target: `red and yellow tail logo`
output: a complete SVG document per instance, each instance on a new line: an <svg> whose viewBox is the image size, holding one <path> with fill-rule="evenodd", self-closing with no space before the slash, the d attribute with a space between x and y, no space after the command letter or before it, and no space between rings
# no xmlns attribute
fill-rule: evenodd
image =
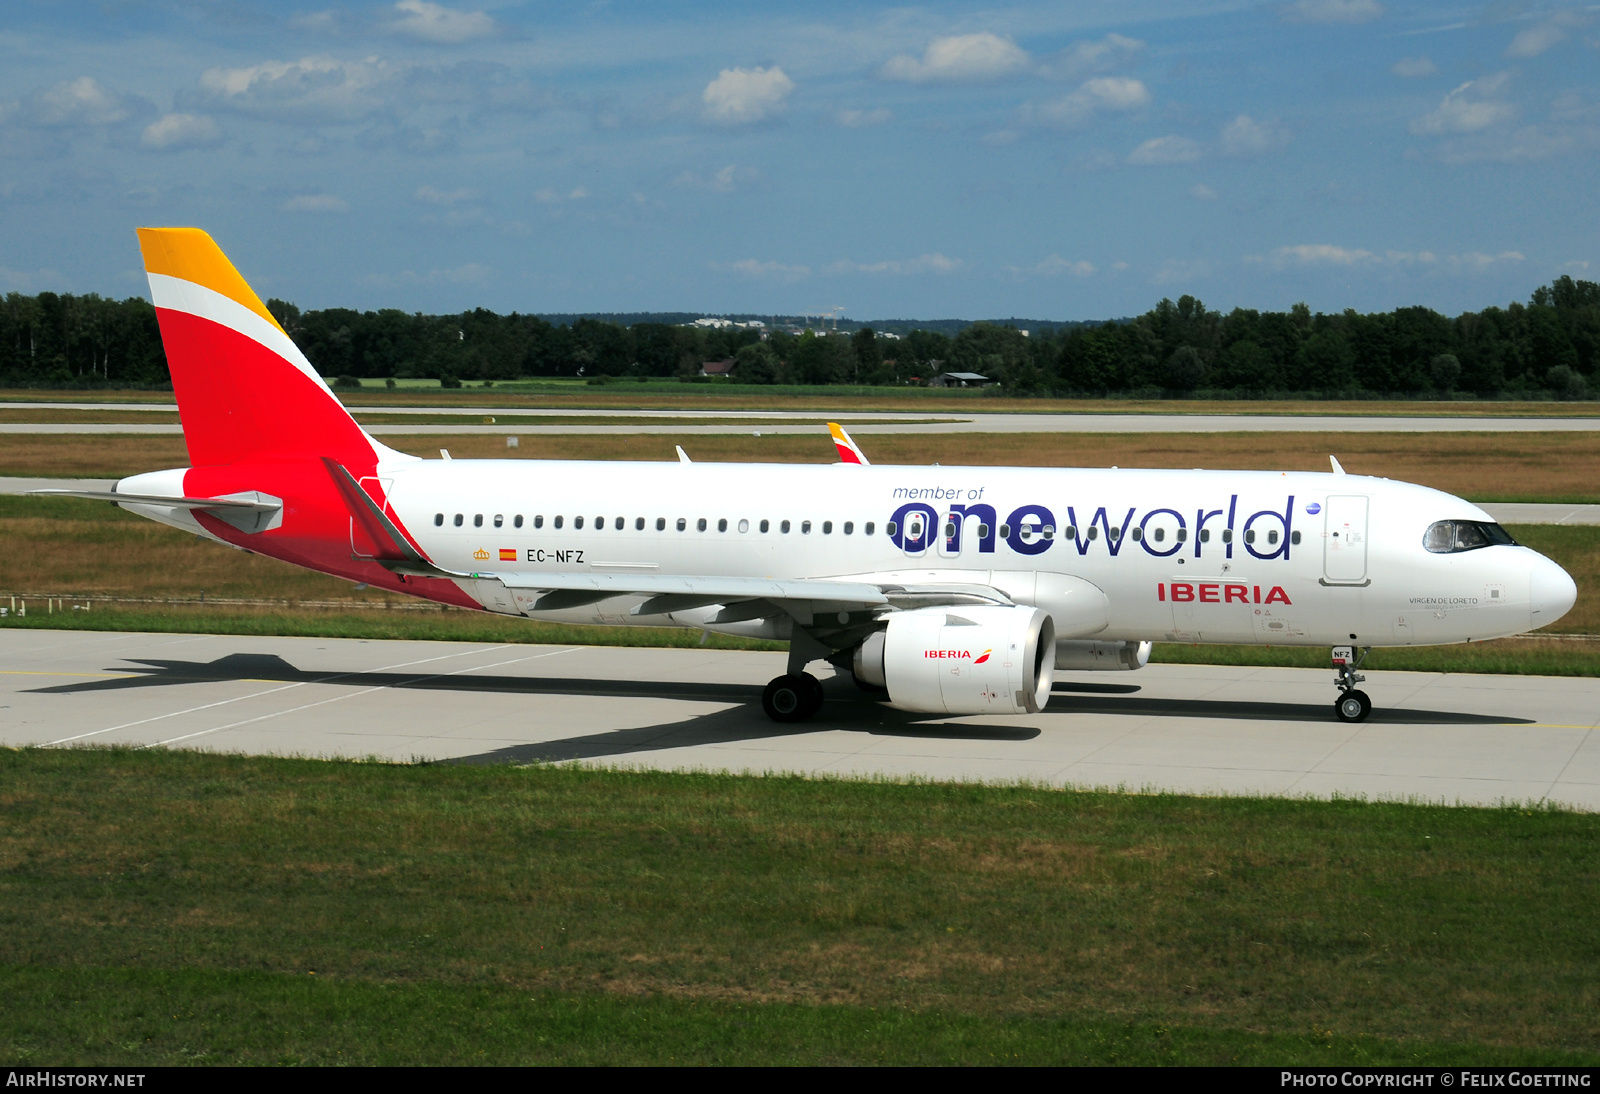
<svg viewBox="0 0 1600 1094"><path fill-rule="evenodd" d="M974 660L973 664L982 664L988 660L992 652L992 648L986 650Z"/></svg>

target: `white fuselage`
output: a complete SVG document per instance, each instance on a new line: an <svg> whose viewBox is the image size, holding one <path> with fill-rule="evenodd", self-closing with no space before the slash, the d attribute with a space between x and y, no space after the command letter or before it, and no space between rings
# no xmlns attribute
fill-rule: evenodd
<svg viewBox="0 0 1600 1094"><path fill-rule="evenodd" d="M493 573L715 574L734 577L843 578L992 585L1029 604L1036 575L1068 575L1099 587L1109 603L1109 622L1089 634L1058 628L1061 637L1225 643L1406 645L1473 641L1517 633L1551 622L1572 605L1573 582L1557 565L1525 547L1493 546L1451 554L1431 554L1422 543L1427 527L1440 520L1492 521L1479 507L1437 490L1389 480L1327 473L966 467L433 460L384 464L378 472L395 513L436 564L454 571ZM621 597L549 612L472 580L461 585L491 610L556 620L608 624L706 625L704 615L631 616L644 597ZM760 634L749 625L712 628Z"/></svg>

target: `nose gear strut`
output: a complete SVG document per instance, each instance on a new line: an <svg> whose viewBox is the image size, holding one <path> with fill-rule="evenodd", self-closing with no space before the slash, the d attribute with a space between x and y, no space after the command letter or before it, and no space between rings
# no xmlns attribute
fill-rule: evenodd
<svg viewBox="0 0 1600 1094"><path fill-rule="evenodd" d="M1352 646L1335 646L1332 650L1332 663L1335 673L1334 682L1341 692L1334 704L1336 717L1341 721L1354 723L1364 721L1371 712L1372 704L1370 697L1363 691L1357 689L1355 685L1365 681L1366 677L1358 671L1373 647L1363 647L1358 659Z"/></svg>

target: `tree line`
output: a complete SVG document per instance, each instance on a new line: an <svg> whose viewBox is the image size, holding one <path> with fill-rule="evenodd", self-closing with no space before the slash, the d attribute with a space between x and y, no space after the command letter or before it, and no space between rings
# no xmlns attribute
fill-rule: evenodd
<svg viewBox="0 0 1600 1094"><path fill-rule="evenodd" d="M1188 294L1130 319L1020 330L1010 323L974 322L956 331L912 328L901 338L880 337L873 327L825 335L748 327L704 328L648 319L629 323L585 316L501 315L481 308L447 316L335 308L305 311L275 298L267 306L322 375L353 381L435 377L446 383L543 377L697 377L706 362L734 359L732 377L743 383L905 385L952 371L978 373L1015 395L1262 397L1410 397L1453 394L1522 398L1583 398L1600 383L1600 285L1564 276L1534 291L1529 301L1448 317L1420 306L1379 313L1314 314L1302 303L1283 313L1237 308L1223 315ZM153 307L143 299L47 293L29 296L11 292L0 303L0 385L10 387L160 387L170 384Z"/></svg>

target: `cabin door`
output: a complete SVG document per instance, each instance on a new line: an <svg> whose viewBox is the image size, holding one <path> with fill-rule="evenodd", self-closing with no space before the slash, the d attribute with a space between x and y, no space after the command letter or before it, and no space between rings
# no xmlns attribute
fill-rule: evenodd
<svg viewBox="0 0 1600 1094"><path fill-rule="evenodd" d="M1324 580L1331 584L1363 584L1367 574L1369 498L1365 496L1332 496L1327 499L1324 538Z"/></svg>

